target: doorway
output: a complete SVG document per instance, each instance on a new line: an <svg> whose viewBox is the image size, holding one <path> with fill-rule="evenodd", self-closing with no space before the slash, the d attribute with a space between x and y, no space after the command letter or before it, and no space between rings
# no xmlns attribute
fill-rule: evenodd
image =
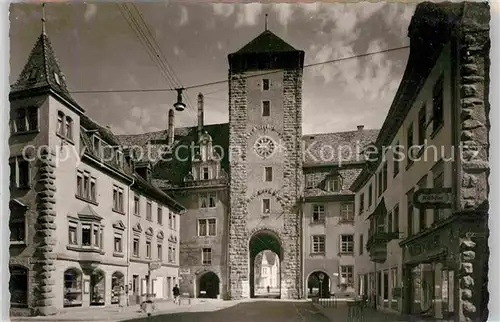
<svg viewBox="0 0 500 322"><path fill-rule="evenodd" d="M105 305L105 276L104 272L100 270L95 270L92 274L90 278L90 306L101 306Z"/></svg>
<svg viewBox="0 0 500 322"><path fill-rule="evenodd" d="M217 298L220 293L219 292L219 285L220 281L217 275L213 272L207 272L200 276L199 281L199 292L198 297L203 298Z"/></svg>
<svg viewBox="0 0 500 322"><path fill-rule="evenodd" d="M313 271L309 276L307 282L308 294L308 298L330 298L330 277L325 272L321 271Z"/></svg>

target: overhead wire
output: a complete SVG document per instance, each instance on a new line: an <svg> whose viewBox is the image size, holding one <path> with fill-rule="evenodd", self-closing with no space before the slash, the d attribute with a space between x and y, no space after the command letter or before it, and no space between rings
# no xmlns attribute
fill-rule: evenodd
<svg viewBox="0 0 500 322"><path fill-rule="evenodd" d="M407 45L373 52L350 56L313 63L308 64L304 64L304 68L316 67L317 66L334 63L351 59L355 59L377 54L386 53L388 52L402 50L410 47ZM159 92L176 91L176 88L158 88L156 89L138 89L116 90L89 90L71 91L71 93L116 93L139 92ZM190 86L183 87L184 90L205 87L228 83L229 79L217 81L197 84ZM241 77L245 79L264 76L281 72L281 70L274 70L266 72L243 76ZM218 92L218 90L213 92Z"/></svg>
<svg viewBox="0 0 500 322"><path fill-rule="evenodd" d="M139 18L143 25L151 40L156 47L152 45L152 49L154 50L161 65L166 74L168 75L174 84L174 88L183 88L182 84L179 79L175 72L169 64L166 57L162 51L160 46L153 35L150 29L143 16L135 4L131 2L131 5L134 9L139 17ZM188 95L185 95L186 103L194 114L195 110L190 100Z"/></svg>
<svg viewBox="0 0 500 322"><path fill-rule="evenodd" d="M132 7L136 14L134 15L133 11L128 7L126 3L122 4L117 3L118 6L122 15L149 56L159 69L162 76L169 84L173 88L182 88L182 85L175 73L168 63L159 45L156 41L151 31L138 8L132 3ZM195 111L186 94L185 96L187 104L193 114Z"/></svg>

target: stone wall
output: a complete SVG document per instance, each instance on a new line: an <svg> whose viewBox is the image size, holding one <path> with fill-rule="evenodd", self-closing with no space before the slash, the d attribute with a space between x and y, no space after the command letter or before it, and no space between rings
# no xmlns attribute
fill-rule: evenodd
<svg viewBox="0 0 500 322"><path fill-rule="evenodd" d="M248 189L248 173L252 166L247 158L249 143L248 129L254 128L256 124L248 124L248 84L245 74L229 74L229 111L230 187L229 252L229 298L234 299L246 298L250 296L249 282L249 246L250 230L257 231L259 227L249 227L249 205L251 193ZM299 298L301 294L301 255L300 238L301 224L297 203L302 193L302 154L301 145L302 131L301 127L302 119L301 103L302 89L302 70L290 70L283 73L282 91L283 127L281 135L287 156L280 170L283 174L280 195L284 197L280 202L282 206L283 225L278 231L283 250L283 256L281 268L281 298Z"/></svg>
<svg viewBox="0 0 500 322"><path fill-rule="evenodd" d="M458 51L459 55L460 76L458 80L460 87L461 110L460 121L460 138L463 148L461 165L458 170L461 180L460 193L460 206L463 211L474 211L480 221L482 216L487 218L489 186L488 182L489 170L489 104L488 100L489 90L489 15L488 6L483 4L465 5ZM488 297L487 292L487 287L477 287L483 283L487 283L487 272L483 271L489 256L487 245L484 241L487 237L487 227L483 233L460 239L460 269L459 282L460 294L459 317L460 321L479 321L482 317L487 317L487 309L484 305L483 299ZM482 280L476 280L482 276Z"/></svg>
<svg viewBox="0 0 500 322"><path fill-rule="evenodd" d="M56 255L55 248L57 240L55 232L56 228L55 219L56 215L55 194L56 190L55 181L55 163L53 160L54 154L47 149L44 149L39 160L40 163L38 184L36 188L38 192L37 203L38 218L35 225L36 229L36 234L34 240L37 246L34 256L35 285L33 286L35 298L35 314L40 315L52 315L57 312L54 301L54 293L53 286L55 282L54 277Z"/></svg>
<svg viewBox="0 0 500 322"><path fill-rule="evenodd" d="M229 74L229 124L230 181L229 198L229 248L228 252L229 262L229 285L228 296L232 299L238 299L249 296L244 293L244 284L248 284L248 245L246 227L246 219L248 215L248 210L246 202L247 189L246 182L248 167L246 160L247 142L245 136L247 125L247 109L246 80L242 74L233 75Z"/></svg>

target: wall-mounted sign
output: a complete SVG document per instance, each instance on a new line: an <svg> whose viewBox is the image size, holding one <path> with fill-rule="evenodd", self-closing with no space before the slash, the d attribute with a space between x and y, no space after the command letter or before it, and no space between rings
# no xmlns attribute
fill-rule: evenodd
<svg viewBox="0 0 500 322"><path fill-rule="evenodd" d="M189 275L190 273L190 268L179 268L179 274L182 275Z"/></svg>
<svg viewBox="0 0 500 322"><path fill-rule="evenodd" d="M451 188L430 188L428 189L420 189L414 192L414 200L413 200L415 208L431 209L435 209L452 208L453 204L453 196Z"/></svg>
<svg viewBox="0 0 500 322"><path fill-rule="evenodd" d="M393 298L401 298L402 294L402 288L398 287L397 288L393 288L392 291Z"/></svg>
<svg viewBox="0 0 500 322"><path fill-rule="evenodd" d="M412 243L407 245L407 248L410 256L415 256L431 252L441 247L442 245L441 237L442 232L435 232L426 236L421 239L413 241Z"/></svg>
<svg viewBox="0 0 500 322"><path fill-rule="evenodd" d="M153 262L150 262L149 265L149 270L155 270L161 268L162 264L161 261L157 261Z"/></svg>

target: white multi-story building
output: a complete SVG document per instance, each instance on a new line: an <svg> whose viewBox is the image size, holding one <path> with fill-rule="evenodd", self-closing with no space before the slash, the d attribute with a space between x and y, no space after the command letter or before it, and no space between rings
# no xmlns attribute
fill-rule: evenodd
<svg viewBox="0 0 500 322"><path fill-rule="evenodd" d="M131 304L143 300L147 291L157 298L168 298L179 277L179 217L184 208L168 195L152 185L149 164L135 164L130 148L125 150L118 139L108 128L101 126L89 118L82 107L71 98L64 78L45 30L42 31L17 82L12 86L10 95L11 135L9 139L11 179L10 250L10 277L11 305L13 311L29 309L32 314L48 315L73 307L107 306L117 304L122 286Z"/></svg>
<svg viewBox="0 0 500 322"><path fill-rule="evenodd" d="M355 260L359 294L366 295L373 306L381 310L426 315L458 321L484 320L487 291L484 287L487 263L488 109L488 4L443 4L423 3L418 6L409 28L410 56L402 81L374 146L366 151L371 160L351 187L356 193L356 238L367 245ZM439 197L440 202L427 202ZM451 31L460 29L461 33Z"/></svg>

